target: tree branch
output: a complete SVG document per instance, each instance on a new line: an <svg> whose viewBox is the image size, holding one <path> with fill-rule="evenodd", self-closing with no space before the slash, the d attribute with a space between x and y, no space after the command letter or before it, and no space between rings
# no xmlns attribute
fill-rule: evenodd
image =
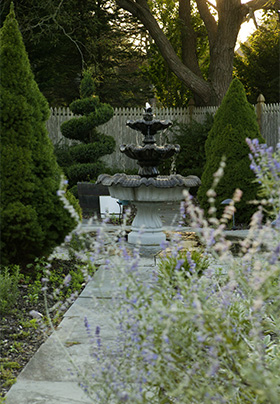
<svg viewBox="0 0 280 404"><path fill-rule="evenodd" d="M209 103L210 89L210 84L186 67L177 55L174 49L154 18L147 4L146 0L116 0L119 7L123 8L130 12L141 21L150 34L153 39L154 40L167 64L173 73L193 91L200 96L204 103Z"/></svg>
<svg viewBox="0 0 280 404"><path fill-rule="evenodd" d="M253 12L257 10L263 9L268 10L280 10L280 5L279 1L275 0L250 0L249 2L242 4L242 8L243 16L246 17L246 16L249 12Z"/></svg>
<svg viewBox="0 0 280 404"><path fill-rule="evenodd" d="M193 28L191 21L191 7L190 0L179 0L179 15L181 35L181 39L182 59L183 63L193 72L202 78L202 74L199 67L198 60L196 52L196 38L197 36L195 31Z"/></svg>
<svg viewBox="0 0 280 404"><path fill-rule="evenodd" d="M208 35L210 46L214 41L216 36L217 30L217 23L214 18L210 11L206 0L196 0L197 6L201 17L204 22Z"/></svg>

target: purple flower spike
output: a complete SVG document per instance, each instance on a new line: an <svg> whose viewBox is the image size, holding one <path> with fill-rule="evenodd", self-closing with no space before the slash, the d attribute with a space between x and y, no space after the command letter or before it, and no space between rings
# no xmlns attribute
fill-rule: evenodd
<svg viewBox="0 0 280 404"><path fill-rule="evenodd" d="M183 265L185 261L184 259L179 259L177 262L175 269L176 270L180 270Z"/></svg>

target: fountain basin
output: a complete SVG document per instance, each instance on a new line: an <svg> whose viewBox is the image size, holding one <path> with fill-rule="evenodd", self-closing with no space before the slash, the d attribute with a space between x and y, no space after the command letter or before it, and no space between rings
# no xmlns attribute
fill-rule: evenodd
<svg viewBox="0 0 280 404"><path fill-rule="evenodd" d="M157 166L164 160L171 157L175 154L179 153L180 149L180 145L173 145L169 144L162 146L158 146L154 144L146 144L143 146L136 146L132 144L127 145L122 145L119 150L130 158L137 160L137 163L140 167L138 174L142 177L154 177L159 175L159 172Z"/></svg>
<svg viewBox="0 0 280 404"><path fill-rule="evenodd" d="M199 178L195 176L183 177L180 175L160 176L148 178L137 176L131 176L123 174L116 174L113 176L103 174L98 177L97 183L101 183L109 187L109 191L111 196L120 200L124 200L132 202L137 207L137 212L132 224L131 231L128 236L128 242L136 245L139 241L142 245L159 245L166 240L166 236L163 231L162 224L158 211L159 207L165 202L184 200L183 190L200 185L201 182Z"/></svg>

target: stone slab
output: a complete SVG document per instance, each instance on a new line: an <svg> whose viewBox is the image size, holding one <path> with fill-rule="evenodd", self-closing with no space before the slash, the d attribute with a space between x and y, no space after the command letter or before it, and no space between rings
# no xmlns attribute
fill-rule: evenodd
<svg viewBox="0 0 280 404"><path fill-rule="evenodd" d="M10 390L6 396L5 404L93 404L91 400L76 383L69 382L43 381L26 380L16 383Z"/></svg>

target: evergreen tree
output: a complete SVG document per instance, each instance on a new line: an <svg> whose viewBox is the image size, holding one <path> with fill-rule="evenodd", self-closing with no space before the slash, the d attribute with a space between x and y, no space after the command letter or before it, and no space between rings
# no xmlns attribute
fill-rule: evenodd
<svg viewBox="0 0 280 404"><path fill-rule="evenodd" d="M273 20L265 23L261 26L249 37L245 43L241 44L241 54L237 54L235 58L235 76L240 79L246 91L249 102L255 104L260 93L264 95L266 103L275 103L279 102L279 81L280 77L279 73L280 39L280 30L279 21Z"/></svg>
<svg viewBox="0 0 280 404"><path fill-rule="evenodd" d="M67 234L74 228L76 224L64 207L57 194L60 182L60 170L56 162L52 144L48 136L45 124L49 114L48 104L40 92L32 74L28 58L14 13L13 3L11 9L0 31L1 48L0 53L1 95L0 103L1 143L1 257L3 265L12 264L26 264L33 261L37 257L46 256L51 253L54 248L62 242Z"/></svg>
<svg viewBox="0 0 280 404"><path fill-rule="evenodd" d="M255 210L255 206L247 203L257 198L258 186L254 181L255 177L250 167L249 153L249 149L246 143L246 138L257 138L261 144L265 142L260 133L255 112L253 107L247 100L244 88L239 79L234 79L231 84L214 118L214 122L205 144L206 162L201 180L202 184L198 191L198 197L201 207L207 211L209 207L208 202L207 191L211 188L213 181L213 174L217 171L223 155L226 157L226 165L224 175L216 189L217 196L216 201L217 214L221 213L224 207L221 202L226 199L232 198L234 191L238 188L243 191L242 201L237 204L236 220L240 223L247 223Z"/></svg>
<svg viewBox="0 0 280 404"><path fill-rule="evenodd" d="M114 111L110 105L100 102L98 96L94 95L95 88L93 80L89 72L85 72L81 82L80 91L81 98L71 103L70 108L72 112L77 115L83 115L80 117L74 118L61 124L61 129L62 135L69 139L80 141L82 143L70 146L68 153L68 159L63 155L58 156L59 163L63 161L62 165L69 181L70 188L74 186L81 181L88 181L96 179L99 174L103 172L106 168L105 164L99 160L102 156L113 153L115 146L115 142L113 137L102 134L97 129L98 126L104 124L112 118Z"/></svg>

